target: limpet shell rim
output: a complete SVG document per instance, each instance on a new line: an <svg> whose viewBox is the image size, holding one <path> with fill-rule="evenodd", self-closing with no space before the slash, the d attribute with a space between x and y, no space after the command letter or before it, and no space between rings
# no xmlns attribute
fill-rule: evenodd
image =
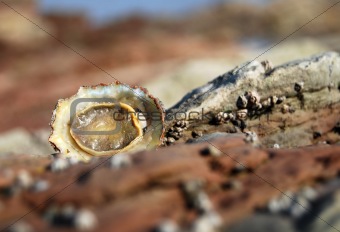
<svg viewBox="0 0 340 232"><path fill-rule="evenodd" d="M90 89L95 89L99 87L103 87L113 85L117 85L115 86L122 85L129 87L134 93L134 89L140 89L146 95L151 99L153 100L153 102L161 114L161 120L160 125L163 125L158 145L161 145L165 135L165 128L164 124L165 120L165 111L162 102L158 99L149 93L149 92L146 88L135 85L131 85L125 84L119 81L116 81L109 84L100 83L96 85L88 86L82 86L79 88ZM49 138L49 142L55 151L60 152L60 150L55 143L53 143L50 139L53 133L54 129L53 125L56 119L56 115L58 110L60 101L66 101L71 99L71 98L78 93L75 94L68 98L59 99L54 108L49 126L51 127L51 130ZM143 98L149 102L151 101L137 94L138 98ZM90 157L96 157L90 154L89 154Z"/></svg>

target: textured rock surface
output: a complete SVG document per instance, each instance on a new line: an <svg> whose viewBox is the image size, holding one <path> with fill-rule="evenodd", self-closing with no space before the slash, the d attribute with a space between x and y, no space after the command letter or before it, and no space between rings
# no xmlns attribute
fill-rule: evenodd
<svg viewBox="0 0 340 232"><path fill-rule="evenodd" d="M336 86L340 81L340 54L332 52L322 54L303 60L291 62L277 67L272 70L267 74L263 65L259 61L254 61L239 66L227 73L222 75L205 85L196 89L189 93L178 103L167 111L170 113L181 112L188 113L192 111L201 112L203 107L206 111L218 112L224 110L236 110L236 101L239 95L243 95L245 91L256 91L264 99L274 95L279 96L293 97L297 95L294 89L294 83L304 82L304 93L310 94L310 98L305 101L305 108L312 108L323 107L332 103L339 102L340 98L340 91L334 91L321 98L319 92L331 85Z"/></svg>
<svg viewBox="0 0 340 232"><path fill-rule="evenodd" d="M95 231L113 230L118 231L150 231L165 220L172 221L184 229L189 229L208 212L213 211L221 218L223 228L248 216L259 208L264 208L271 199L280 195L288 190L294 192L306 185L319 187L325 180L335 177L340 170L340 161L338 157L340 147L325 145L295 149L260 149L245 143L243 135L232 138L220 138L209 143L222 151L222 155L217 157L201 152L210 144L202 143L190 145L180 145L149 152L143 152L131 155L131 164L121 168L109 166L109 159L94 160L90 165L78 164L70 164L57 172L53 172L48 168L60 158L33 158L28 156L14 157L1 157L0 193L1 205L0 215L1 229L21 218L19 222L29 226L35 231L71 231L76 230L74 222L65 220L68 211L75 214L81 209L87 209L95 215ZM188 203L195 198L195 194L188 198L182 188L188 184L198 182L201 187L199 191L207 197L202 211ZM49 182L48 187L43 188L35 183L39 180ZM23 168L28 171L24 176L21 172ZM203 210L208 207L208 211Z"/></svg>
<svg viewBox="0 0 340 232"><path fill-rule="evenodd" d="M334 143L340 140L339 136L333 133L333 129L339 121L340 107L340 93L339 89L340 83L340 54L333 52L328 52L305 59L292 62L274 68L270 68L270 62L262 63L255 61L240 66L222 75L205 85L190 92L177 104L168 110L168 127L172 126L174 120L184 116L190 121L190 125L182 140L186 141L191 135L192 131L200 131L204 133L223 132L237 132L235 125L242 130L256 132L260 138L264 146L271 147L276 143L285 148L310 145L320 142ZM232 113L236 118L240 117L240 121L230 120L219 126L211 126L211 119L219 112ZM258 97L259 109L250 108L248 103L244 101L243 105L237 102L240 97L250 92ZM203 118L202 115L209 115ZM240 116L241 111L244 116Z"/></svg>
<svg viewBox="0 0 340 232"><path fill-rule="evenodd" d="M285 96L287 106L295 109L283 114L282 104L271 106L270 110L244 120L243 130L240 121L212 124L208 119L192 121L188 124L182 121L176 122L170 134L182 133L174 146L161 148L155 151L116 155L112 158L93 159L89 164L82 164L73 159L61 159L58 154L42 157L7 155L0 156L0 229L14 231L77 231L81 230L130 232L139 231L166 231L177 227L179 232L220 231L273 231L312 232L338 230L338 190L340 185L328 182L335 179L337 184L340 168L340 139L339 108L340 93L338 86L340 76L339 55L335 53L327 53L306 60L290 63L268 71L268 63L260 64L255 62L242 69L235 69L190 94L176 107L187 112L204 106L211 115L223 110L235 113L238 96L247 91L256 91L262 99ZM211 87L212 91L200 97L196 94ZM243 96L238 105L242 105Z"/></svg>

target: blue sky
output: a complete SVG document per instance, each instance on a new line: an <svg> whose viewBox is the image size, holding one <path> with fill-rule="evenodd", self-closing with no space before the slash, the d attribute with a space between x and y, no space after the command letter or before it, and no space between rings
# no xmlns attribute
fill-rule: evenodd
<svg viewBox="0 0 340 232"><path fill-rule="evenodd" d="M269 0L194 0L173 0L169 1L163 0L99 0L95 1L85 0L40 0L40 8L44 11L59 11L64 12L77 10L84 12L97 23L104 22L110 19L119 17L136 12L148 15L167 15L185 13L218 2L226 1L247 2L258 2L271 1Z"/></svg>
<svg viewBox="0 0 340 232"><path fill-rule="evenodd" d="M95 1L83 0L41 0L40 5L41 9L45 11L55 10L64 12L76 10L84 11L92 18L97 22L101 22L107 20L111 18L116 18L128 14L136 12L147 14L158 15L177 14L190 11L210 4L215 3L222 0L173 0L169 1L159 0L150 0L146 1L140 0L99 0Z"/></svg>

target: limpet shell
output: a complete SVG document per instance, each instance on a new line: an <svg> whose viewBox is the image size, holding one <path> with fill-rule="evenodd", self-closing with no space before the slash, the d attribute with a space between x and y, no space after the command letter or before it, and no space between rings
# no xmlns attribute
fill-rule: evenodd
<svg viewBox="0 0 340 232"><path fill-rule="evenodd" d="M95 86L85 86L81 87L76 94L67 99L60 99L53 113L51 123L50 123L52 130L49 140L53 147L58 151L62 153L64 157L74 157L80 160L85 161L90 160L93 156L97 157L108 156L123 152L154 148L160 145L164 135L164 110L159 100L150 95L146 89L135 86L133 87L117 82L108 85L102 84Z"/></svg>

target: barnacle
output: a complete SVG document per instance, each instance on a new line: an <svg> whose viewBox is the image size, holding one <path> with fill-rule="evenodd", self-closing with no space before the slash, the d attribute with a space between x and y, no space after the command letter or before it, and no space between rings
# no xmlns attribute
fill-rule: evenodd
<svg viewBox="0 0 340 232"><path fill-rule="evenodd" d="M159 101L148 93L147 90L139 87L133 87L117 82L109 85L85 86L80 88L77 94L67 99L60 99L54 111L51 122L52 132L49 140L56 150L60 151L65 157L75 157L80 160L87 161L93 156L107 156L116 154L122 152L153 148L160 145L164 131L164 111Z"/></svg>

